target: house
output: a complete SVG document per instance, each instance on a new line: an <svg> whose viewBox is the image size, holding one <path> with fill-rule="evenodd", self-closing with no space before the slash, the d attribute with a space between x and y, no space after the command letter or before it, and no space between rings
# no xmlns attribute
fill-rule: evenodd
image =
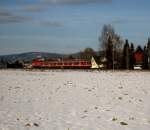
<svg viewBox="0 0 150 130"><path fill-rule="evenodd" d="M142 50L138 49L140 50L137 50L134 54L135 64L134 65L134 69L142 69L143 59L143 54Z"/></svg>
<svg viewBox="0 0 150 130"><path fill-rule="evenodd" d="M101 68L99 66L100 58L98 61L96 57L92 57L91 60L91 67L92 69L96 69Z"/></svg>

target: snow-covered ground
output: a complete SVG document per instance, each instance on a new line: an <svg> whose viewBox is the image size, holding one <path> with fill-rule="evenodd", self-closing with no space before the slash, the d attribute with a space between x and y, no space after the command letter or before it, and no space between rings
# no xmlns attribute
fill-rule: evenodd
<svg viewBox="0 0 150 130"><path fill-rule="evenodd" d="M150 130L150 72L134 72L126 71L122 72L102 71L98 72L98 71L89 72L79 71L67 71L51 70L42 72L38 71L9 70L8 70L0 70L0 130Z"/></svg>

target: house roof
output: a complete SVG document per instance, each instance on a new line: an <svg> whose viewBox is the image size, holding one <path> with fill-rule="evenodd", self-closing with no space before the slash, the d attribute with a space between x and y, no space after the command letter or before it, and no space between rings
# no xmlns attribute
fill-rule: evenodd
<svg viewBox="0 0 150 130"><path fill-rule="evenodd" d="M106 57L102 56L93 56L93 57L95 60L97 64L104 63L108 62L107 61Z"/></svg>
<svg viewBox="0 0 150 130"><path fill-rule="evenodd" d="M98 65L99 64L101 63L101 57L99 56L93 56L93 57Z"/></svg>

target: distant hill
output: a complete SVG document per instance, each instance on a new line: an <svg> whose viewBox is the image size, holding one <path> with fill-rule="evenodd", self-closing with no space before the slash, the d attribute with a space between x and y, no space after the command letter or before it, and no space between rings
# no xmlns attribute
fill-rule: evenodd
<svg viewBox="0 0 150 130"><path fill-rule="evenodd" d="M54 53L39 52L29 52L27 53L16 54L8 55L4 55L0 56L0 61L7 62L11 62L9 63L13 62L17 61L17 60L26 62L30 62L34 59L38 57L45 58L45 59L56 58L62 58L66 56L67 55Z"/></svg>
<svg viewBox="0 0 150 130"><path fill-rule="evenodd" d="M0 55L0 64L13 63L17 61L22 61L28 63L32 62L32 60L38 58L36 57L40 57L45 59L58 58L56 59L61 58L65 58L71 56L74 58L79 58L80 56L80 52L71 54L61 54L55 53L39 52L29 52L25 53L16 54L4 55ZM99 53L97 52L96 52L97 54Z"/></svg>

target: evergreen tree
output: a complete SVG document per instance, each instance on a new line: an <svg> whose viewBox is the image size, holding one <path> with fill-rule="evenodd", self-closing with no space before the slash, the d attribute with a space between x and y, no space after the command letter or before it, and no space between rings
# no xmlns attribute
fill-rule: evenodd
<svg viewBox="0 0 150 130"><path fill-rule="evenodd" d="M107 64L107 69L112 69L113 67L113 61L112 57L113 51L113 45L111 37L109 37L108 40L106 52Z"/></svg>
<svg viewBox="0 0 150 130"><path fill-rule="evenodd" d="M142 47L139 45L138 44L136 51L141 52L143 52Z"/></svg>
<svg viewBox="0 0 150 130"><path fill-rule="evenodd" d="M143 55L143 69L148 69L148 61L147 48L148 47L144 46Z"/></svg>
<svg viewBox="0 0 150 130"><path fill-rule="evenodd" d="M125 42L125 44L123 50L123 68L125 69L129 69L130 65L129 67L130 63L129 65L130 62L130 58L129 56L130 52L130 49L129 44L127 39Z"/></svg>
<svg viewBox="0 0 150 130"><path fill-rule="evenodd" d="M127 39L126 43L127 41L126 54L126 69L129 69L130 67L130 49L129 44Z"/></svg>
<svg viewBox="0 0 150 130"><path fill-rule="evenodd" d="M132 42L131 45L130 50L131 48L130 53L130 69L133 69L134 67L135 62L134 55L134 44Z"/></svg>
<svg viewBox="0 0 150 130"><path fill-rule="evenodd" d="M126 67L126 57L125 59L126 55L126 53L125 49L126 51L126 46L127 46L125 42L123 49L122 60L122 69L125 69Z"/></svg>
<svg viewBox="0 0 150 130"><path fill-rule="evenodd" d="M148 62L148 69L150 69L150 37L148 40L147 50Z"/></svg>

